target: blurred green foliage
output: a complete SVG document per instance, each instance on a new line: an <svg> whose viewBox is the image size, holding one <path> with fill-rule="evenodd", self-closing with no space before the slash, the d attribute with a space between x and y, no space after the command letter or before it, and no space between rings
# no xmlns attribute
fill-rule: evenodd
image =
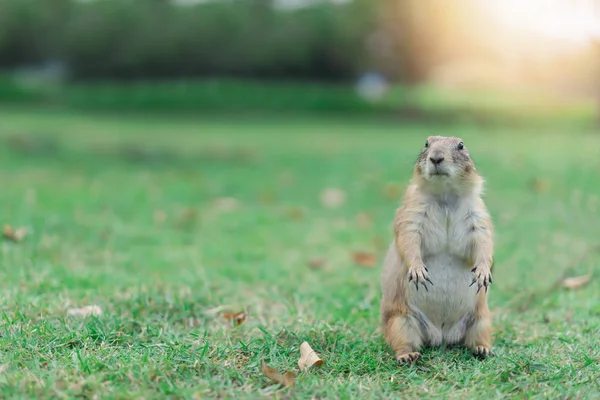
<svg viewBox="0 0 600 400"><path fill-rule="evenodd" d="M453 123L474 122L485 125L518 126L522 125L584 127L593 124L596 105L591 101L575 101L523 90L516 93L512 91L467 90L450 91L431 85L406 86L394 85L377 101L369 101L357 93L352 85L288 82L268 82L257 80L218 79L154 81L118 82L114 81L94 82L69 82L56 84L16 79L12 76L0 74L0 104L4 107L45 107L94 112L124 112L141 113L148 112L182 116L220 113L234 115L261 113L297 115L314 114L340 115L348 118L363 116L389 117L397 120Z"/></svg>
<svg viewBox="0 0 600 400"><path fill-rule="evenodd" d="M75 79L96 79L109 77L118 79L149 78L166 78L188 76L235 76L239 77L302 78L329 80L351 78L368 66L365 39L377 26L376 0L357 0L344 4L320 3L292 10L273 7L270 0L242 0L211 2L184 6L156 0L108 0L83 2L71 0L0 0L0 68L9 68L25 64L35 64L53 60L65 61Z"/></svg>

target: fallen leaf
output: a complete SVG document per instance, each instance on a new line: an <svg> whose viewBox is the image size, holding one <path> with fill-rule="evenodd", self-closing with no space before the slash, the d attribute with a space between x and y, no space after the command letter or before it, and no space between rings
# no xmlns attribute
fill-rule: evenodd
<svg viewBox="0 0 600 400"><path fill-rule="evenodd" d="M368 213L364 212L362 212L356 215L356 219L357 225L361 228L365 229L371 227L373 222L371 217Z"/></svg>
<svg viewBox="0 0 600 400"><path fill-rule="evenodd" d="M246 322L247 318L247 316L246 312L242 311L240 312L235 313L229 312L225 312L222 314L224 318L230 321L234 321L235 325L238 326Z"/></svg>
<svg viewBox="0 0 600 400"><path fill-rule="evenodd" d="M590 274L589 274L577 277L565 278L562 283L562 287L563 286L570 289L576 289L584 286L585 285L590 282L592 275Z"/></svg>
<svg viewBox="0 0 600 400"><path fill-rule="evenodd" d="M309 267L313 269L319 269L323 267L325 263L325 260L323 259L312 259L308 261L308 263Z"/></svg>
<svg viewBox="0 0 600 400"><path fill-rule="evenodd" d="M548 323L552 322L551 321L549 316L545 314L543 317L542 321L547 324Z"/></svg>
<svg viewBox="0 0 600 400"><path fill-rule="evenodd" d="M384 190L384 196L389 199L398 199L402 194L403 187L399 184L394 182L390 182L385 185Z"/></svg>
<svg viewBox="0 0 600 400"><path fill-rule="evenodd" d="M370 268L375 266L377 262L377 258L374 254L367 252L363 251L360 251L353 253L353 261L357 264L361 266Z"/></svg>
<svg viewBox="0 0 600 400"><path fill-rule="evenodd" d="M232 321L234 316L241 313L239 310L244 308L242 306L230 304L223 305L217 306L203 310L203 314L208 317L212 318L221 317Z"/></svg>
<svg viewBox="0 0 600 400"><path fill-rule="evenodd" d="M161 210L156 210L154 213L154 222L157 224L163 224L167 219L167 215L165 211Z"/></svg>
<svg viewBox="0 0 600 400"><path fill-rule="evenodd" d="M74 391L80 391L83 387L84 386L80 383L73 383L69 385L69 390Z"/></svg>
<svg viewBox="0 0 600 400"><path fill-rule="evenodd" d="M261 368L263 375L275 382L284 386L293 386L295 381L296 373L292 371L289 371L282 375L277 369L271 367L264 362L264 359L261 359Z"/></svg>
<svg viewBox="0 0 600 400"><path fill-rule="evenodd" d="M5 239L15 241L13 242L18 242L22 240L26 237L27 233L26 229L21 227L21 228L14 229L9 225L5 225L4 227L3 234Z"/></svg>
<svg viewBox="0 0 600 400"><path fill-rule="evenodd" d="M298 207L292 207L288 209L286 213L288 217L292 219L297 220L301 219L304 215L304 213L302 209Z"/></svg>
<svg viewBox="0 0 600 400"><path fill-rule="evenodd" d="M565 314L565 320L566 322L570 322L572 318L573 314L574 313L570 310L568 310Z"/></svg>
<svg viewBox="0 0 600 400"><path fill-rule="evenodd" d="M214 201L214 204L217 210L223 212L232 212L237 209L240 205L240 201L235 198L231 197L224 197L220 198L216 198Z"/></svg>
<svg viewBox="0 0 600 400"><path fill-rule="evenodd" d="M550 186L549 180L540 178L535 178L530 181L530 187L534 192L539 193L545 193L549 190Z"/></svg>
<svg viewBox="0 0 600 400"><path fill-rule="evenodd" d="M198 213L196 209L192 208L185 208L179 215L175 224L176 228L181 229L188 229L193 228L196 223L198 219Z"/></svg>
<svg viewBox="0 0 600 400"><path fill-rule="evenodd" d="M102 310L99 306L95 305L88 305L90 306L86 306L79 308L71 308L67 311L67 315L72 316L79 316L84 317L90 315L100 315L102 314Z"/></svg>
<svg viewBox="0 0 600 400"><path fill-rule="evenodd" d="M324 189L321 193L320 198L322 204L327 207L332 208L336 208L340 206L345 203L346 199L346 194L343 190L335 188Z"/></svg>
<svg viewBox="0 0 600 400"><path fill-rule="evenodd" d="M300 347L300 357L298 361L298 364L301 371L309 368L313 366L321 366L323 363L323 361L305 340Z"/></svg>
<svg viewBox="0 0 600 400"><path fill-rule="evenodd" d="M216 316L217 314L221 314L225 312L226 312L232 308L230 305L221 305L219 306L213 307L209 309L206 309L203 311L205 315L210 316Z"/></svg>
<svg viewBox="0 0 600 400"><path fill-rule="evenodd" d="M270 191L263 191L265 192L261 192L259 199L260 203L264 205L272 205L276 203L277 199L276 194Z"/></svg>
<svg viewBox="0 0 600 400"><path fill-rule="evenodd" d="M389 245L388 239L386 237L379 235L373 237L372 241L373 245L377 250L382 251L386 249Z"/></svg>

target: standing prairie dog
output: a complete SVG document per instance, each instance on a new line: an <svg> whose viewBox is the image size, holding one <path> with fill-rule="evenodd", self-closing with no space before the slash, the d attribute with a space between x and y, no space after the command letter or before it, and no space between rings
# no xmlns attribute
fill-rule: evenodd
<svg viewBox="0 0 600 400"><path fill-rule="evenodd" d="M394 351L399 363L412 362L419 358L421 345L431 346L459 344L465 346L479 357L491 356L491 317L487 302L488 288L492 282L493 246L493 228L491 219L481 197L483 182L462 140L456 137L429 136L414 167L412 181L405 194L403 203L396 211L394 222L394 241L390 246L383 264L381 283L382 287L381 316L385 339Z"/></svg>

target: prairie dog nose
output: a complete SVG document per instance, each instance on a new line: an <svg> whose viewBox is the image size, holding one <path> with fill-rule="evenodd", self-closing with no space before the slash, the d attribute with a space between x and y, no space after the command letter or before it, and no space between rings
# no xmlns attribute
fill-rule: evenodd
<svg viewBox="0 0 600 400"><path fill-rule="evenodd" d="M430 161L435 165L437 165L443 162L444 160L444 159L443 155L437 154L436 155L432 155L430 158Z"/></svg>

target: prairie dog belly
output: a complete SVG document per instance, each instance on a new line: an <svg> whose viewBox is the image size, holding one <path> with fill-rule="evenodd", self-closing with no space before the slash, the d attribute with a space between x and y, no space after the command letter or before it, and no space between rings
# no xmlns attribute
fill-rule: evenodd
<svg viewBox="0 0 600 400"><path fill-rule="evenodd" d="M416 315L423 325L427 340L433 345L458 343L462 340L469 321L474 312L477 300L476 285L469 287L473 278L473 273L465 265L463 260L450 254L441 254L425 258L424 262L429 272L429 276L434 285L429 285L427 290L420 285L418 292L411 281L406 289L410 291L409 300L409 306Z"/></svg>

